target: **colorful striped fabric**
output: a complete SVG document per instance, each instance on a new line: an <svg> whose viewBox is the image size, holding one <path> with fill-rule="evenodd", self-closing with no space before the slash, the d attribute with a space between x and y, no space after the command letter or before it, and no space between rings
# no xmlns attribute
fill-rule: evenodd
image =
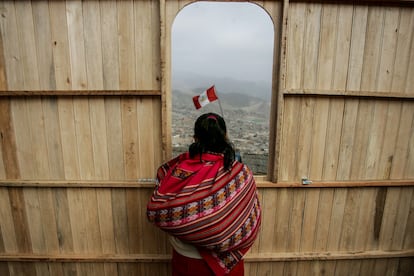
<svg viewBox="0 0 414 276"><path fill-rule="evenodd" d="M157 170L157 184L153 194L147 206L147 215L150 222L170 234L197 247L201 255L207 262L216 275L225 275L237 264L252 245L257 235L260 226L261 212L255 183L252 172L247 166L237 161L233 163L231 170L223 170L223 155L205 153L192 159L185 153L163 165Z"/></svg>

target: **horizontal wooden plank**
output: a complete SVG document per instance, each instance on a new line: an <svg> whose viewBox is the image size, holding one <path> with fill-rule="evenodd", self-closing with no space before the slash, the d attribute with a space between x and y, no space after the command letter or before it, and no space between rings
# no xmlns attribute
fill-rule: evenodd
<svg viewBox="0 0 414 276"><path fill-rule="evenodd" d="M0 96L125 96L131 96L129 95L136 96L161 96L161 90L29 90L6 90L4 91L0 91Z"/></svg>
<svg viewBox="0 0 414 276"><path fill-rule="evenodd" d="M332 188L341 187L345 188L350 187L393 187L410 186L414 186L414 179L412 180L389 180L367 181L316 181L308 180L311 181L307 184L303 184L302 182L280 182L276 183L265 181L257 181L257 186L263 188L302 188L300 187L307 188Z"/></svg>
<svg viewBox="0 0 414 276"><path fill-rule="evenodd" d="M414 257L414 250L388 251L374 250L376 251L352 252L294 252L272 253L248 253L244 258L246 262L266 262L289 261L305 261L328 260L346 260L369 259L403 258ZM94 262L117 263L140 262L169 262L172 256L168 254L119 254L115 255L109 254L100 255L96 254L49 254L45 255L39 254L0 254L0 261L15 262Z"/></svg>
<svg viewBox="0 0 414 276"><path fill-rule="evenodd" d="M43 180L0 180L0 187L23 187L52 188L153 188L155 184L155 180L150 178L148 179L126 180L113 181L109 180L92 180L94 181L86 180L49 180L45 181ZM414 186L414 180L389 180L367 181L312 181L308 184L302 184L302 182L280 182L274 183L263 179L260 175L256 180L258 188L330 188L341 187L345 188L350 187L409 187Z"/></svg>
<svg viewBox="0 0 414 276"><path fill-rule="evenodd" d="M394 5L403 6L410 6L414 4L414 0L361 0L357 2L360 5L365 5L363 4L369 5L373 5L378 6L379 4L383 5L387 5L396 6ZM323 3L348 4L353 4L356 2L353 0L343 0L339 1L335 0L318 0L317 2ZM296 3L300 2L304 3L309 2L315 2L315 0L291 0L288 2L292 3Z"/></svg>
<svg viewBox="0 0 414 276"><path fill-rule="evenodd" d="M401 100L414 100L413 94L408 94L397 92L390 92L368 91L360 91L338 90L327 90L305 89L289 89L282 92L286 96L310 96L333 97L347 97L370 98L379 98Z"/></svg>
<svg viewBox="0 0 414 276"><path fill-rule="evenodd" d="M352 252L296 252L274 253L266 253L250 254L246 255L245 260L248 262L265 262L288 261L306 261L329 260L346 260L369 259L374 259L397 258L414 257L414 250L391 251L387 251L375 250L376 251Z"/></svg>

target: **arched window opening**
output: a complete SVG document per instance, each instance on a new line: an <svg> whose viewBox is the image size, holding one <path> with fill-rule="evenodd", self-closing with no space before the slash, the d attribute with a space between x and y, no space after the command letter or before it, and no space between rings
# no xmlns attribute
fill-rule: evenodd
<svg viewBox="0 0 414 276"><path fill-rule="evenodd" d="M172 139L174 156L187 150L193 139L193 124L196 118L205 112L214 112L222 114L227 124L229 137L235 147L241 154L243 162L249 165L256 175L262 175L267 173L267 168L269 148L269 119L271 99L274 31L271 19L267 13L260 7L252 3L196 2L185 7L175 18L172 29ZM199 95L214 84L219 100L196 110L192 101L193 96Z"/></svg>

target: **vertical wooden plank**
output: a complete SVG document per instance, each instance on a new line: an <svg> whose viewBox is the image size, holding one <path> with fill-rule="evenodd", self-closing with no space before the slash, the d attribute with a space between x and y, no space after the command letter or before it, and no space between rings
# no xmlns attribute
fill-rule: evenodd
<svg viewBox="0 0 414 276"><path fill-rule="evenodd" d="M137 100L137 108L138 126L139 152L138 151L140 162L140 173L139 178L153 178L156 168L153 166L155 153L154 152L154 139L153 130L156 126L153 117L153 106L152 104L153 98L142 97Z"/></svg>
<svg viewBox="0 0 414 276"><path fill-rule="evenodd" d="M320 36L322 4L318 3L308 3L306 9L306 18L305 31L304 38L305 42L303 46L304 47L303 62L303 89L313 89L316 87L318 67L318 55Z"/></svg>
<svg viewBox="0 0 414 276"><path fill-rule="evenodd" d="M25 200L23 190L19 188L9 188L8 193L9 191L9 197L12 214L17 243L18 251L24 253L28 253L32 252L31 238L30 235L27 214L25 207Z"/></svg>
<svg viewBox="0 0 414 276"><path fill-rule="evenodd" d="M4 31L0 30L0 90L7 90L7 84L6 65L5 54L4 47L3 36L3 32ZM0 18L0 28L3 28L4 25L2 20ZM0 3L0 10L3 10L3 7Z"/></svg>
<svg viewBox="0 0 414 276"><path fill-rule="evenodd" d="M3 149L4 145L4 141L6 141L7 132L10 130L6 130L7 126L11 123L8 121L10 118L10 103L9 99L0 99L0 114L1 114L0 118L4 116L5 118L0 119L0 134L1 132L0 141L0 179L6 179L6 166L4 158L6 155L7 149ZM3 36L3 32L0 30L0 90L7 90L6 62L4 56ZM3 23L0 18L0 28L3 28ZM2 4L0 4L0 10L4 10ZM3 114L3 109L5 111ZM6 105L4 104L9 103Z"/></svg>
<svg viewBox="0 0 414 276"><path fill-rule="evenodd" d="M288 24L288 28L287 55L286 88L289 89L301 88L301 84L303 83L302 71L303 49L304 26L305 10L306 4L302 3L292 3L290 6L288 15L289 19Z"/></svg>
<svg viewBox="0 0 414 276"><path fill-rule="evenodd" d="M282 127L283 126L281 135L282 137L281 145L280 162L285 165L279 168L280 176L279 181L292 181L293 179L297 161L296 151L299 128L296 115L298 104L300 101L300 99L293 97L291 98L286 98L285 103L283 119ZM297 139L292 139L293 136Z"/></svg>
<svg viewBox="0 0 414 276"><path fill-rule="evenodd" d="M113 212L112 210L111 191L110 189L101 189L96 191L97 195L98 218L99 218L100 233L102 245L102 253L106 254L110 254L116 252L115 247L114 221Z"/></svg>
<svg viewBox="0 0 414 276"><path fill-rule="evenodd" d="M333 70L334 72L332 84L332 88L340 90L346 90L348 73L348 65L350 61L350 53L352 29L353 18L353 14L354 6L345 4L343 5L339 5L338 9L338 16L336 44L334 56L334 66Z"/></svg>
<svg viewBox="0 0 414 276"><path fill-rule="evenodd" d="M413 196L413 187L407 188L402 188L399 200L396 202L397 208L397 213L395 219L395 223L394 221L395 227L392 235L392 239L391 248L393 250L401 250L404 245L404 240L407 235L412 235L412 230L407 229L409 214L411 210L411 203ZM408 232L405 231L408 230Z"/></svg>
<svg viewBox="0 0 414 276"><path fill-rule="evenodd" d="M7 85L8 89L23 89L24 86L23 77L22 61L21 58L18 39L18 34L16 22L16 17L14 3L12 2L1 2L0 7L2 11L2 16L0 20L1 24L1 28L0 29L2 36L6 74L7 78Z"/></svg>
<svg viewBox="0 0 414 276"><path fill-rule="evenodd" d="M382 37L384 25L384 10L382 7L370 6L368 9L367 24L364 54L363 59L362 70L361 89L364 91L371 91L376 89L377 83L377 79L379 70L380 58L380 52L382 45Z"/></svg>
<svg viewBox="0 0 414 276"><path fill-rule="evenodd" d="M325 151L326 138L327 124L328 120L329 102L329 98L320 98L316 100L314 109L312 137L309 178L315 180L320 180L322 177L323 164Z"/></svg>
<svg viewBox="0 0 414 276"><path fill-rule="evenodd" d="M102 51L101 24L100 9L100 5L99 1L82 1L82 12L85 49L86 69L88 89L99 90L103 89L103 66L102 62L103 58Z"/></svg>
<svg viewBox="0 0 414 276"><path fill-rule="evenodd" d="M135 36L133 27L134 25L134 16L133 1L129 0L130 1L125 1L117 2L118 18L118 27L119 49L119 75L120 73L119 88L122 89L135 89L135 49L134 51L135 43Z"/></svg>
<svg viewBox="0 0 414 276"><path fill-rule="evenodd" d="M150 32L151 36L151 50L152 55L151 59L152 67L152 76L151 81L152 81L151 85L152 89L161 90L161 78L162 80L161 71L161 45L160 41L161 37L160 12L161 6L160 1L151 1L151 11L152 15L151 19L152 31Z"/></svg>
<svg viewBox="0 0 414 276"><path fill-rule="evenodd" d="M55 77L56 83L56 89L61 90L66 90L71 89L71 83L72 83L70 55L68 36L68 31L66 15L66 3L63 1L50 1L49 5L50 22L52 45L53 59L53 69Z"/></svg>
<svg viewBox="0 0 414 276"><path fill-rule="evenodd" d="M359 90L361 85L362 70L366 30L367 22L368 6L361 6L357 5L359 6L354 6L351 41L350 53L347 84L347 90Z"/></svg>
<svg viewBox="0 0 414 276"><path fill-rule="evenodd" d="M304 210L302 229L301 246L300 250L305 252L309 252L313 250L316 235L317 227L316 229L317 223L318 209L320 193L320 189L307 189L306 192L306 202Z"/></svg>
<svg viewBox="0 0 414 276"><path fill-rule="evenodd" d="M414 35L412 30L414 29L414 13L412 12L412 8L401 8L400 16L400 20L398 30L398 41L396 49L395 61L394 66L394 72L392 80L392 91L405 92L405 87L408 76L407 74L408 72L410 58L411 42Z"/></svg>
<svg viewBox="0 0 414 276"><path fill-rule="evenodd" d="M139 199L139 213L138 211L139 218L139 222L138 235L142 235L149 238L141 240L140 254L148 254L145 252L158 253L160 249L162 245L161 243L165 239L159 240L159 233L154 232L154 226L150 224L147 220L146 211L146 207L148 200L152 194L152 192L150 189L140 190ZM143 275L150 274L150 271L144 271ZM253 245L257 247L257 244ZM256 250L253 247L252 250ZM169 254L172 251L168 251Z"/></svg>
<svg viewBox="0 0 414 276"><path fill-rule="evenodd" d="M46 240L54 237L48 237L44 235L44 229L45 225L42 223L43 215L41 209L39 198L39 190L36 188L25 188L23 191L24 197L26 201L25 203L26 211L28 218L28 225L27 225L30 236L32 252L36 254L44 254L48 252L46 246ZM44 263L35 263L34 265L37 275L49 275L49 271L47 265Z"/></svg>
<svg viewBox="0 0 414 276"><path fill-rule="evenodd" d="M321 178L325 180L332 180L336 179L339 163L338 165L340 152L342 130L343 126L343 120L345 103L344 99L331 99L329 107L326 138L325 153L323 163L322 174Z"/></svg>
<svg viewBox="0 0 414 276"><path fill-rule="evenodd" d="M354 250L367 251L372 250L375 245L374 238L374 220L376 208L376 200L377 190L373 188L363 188L360 192L361 195L360 200L360 207L359 214L357 220L357 226L355 230L355 241Z"/></svg>
<svg viewBox="0 0 414 276"><path fill-rule="evenodd" d="M414 35L412 35L411 38L411 45L410 54L408 62L407 76L405 88L405 93L410 95L414 95L414 83L409 76L413 76L414 74ZM414 19L414 16L412 16L413 17Z"/></svg>
<svg viewBox="0 0 414 276"><path fill-rule="evenodd" d="M83 180L90 180L95 178L94 162L93 157L93 149L91 135L91 126L90 117L89 98L74 97L73 103L75 126L76 142L76 146L73 150L77 149L79 158L80 178Z"/></svg>
<svg viewBox="0 0 414 276"><path fill-rule="evenodd" d="M8 262L1 262L0 265L0 274L6 276L12 275L10 273Z"/></svg>
<svg viewBox="0 0 414 276"><path fill-rule="evenodd" d="M6 175L5 164L3 158L3 152L6 151L2 149L2 143L0 143L0 179L6 179Z"/></svg>
<svg viewBox="0 0 414 276"><path fill-rule="evenodd" d="M336 27L338 23L338 6L334 4L324 4L323 6L321 18L320 40L319 49L318 64L317 83L317 87L321 89L330 89L332 82L333 78L334 58L335 49L337 38L337 34Z"/></svg>
<svg viewBox="0 0 414 276"><path fill-rule="evenodd" d="M105 98L97 97L89 100L90 119L91 129L91 140L93 153L94 173L94 179L109 179L108 151L108 146L106 134L107 134L107 130L105 120ZM112 116L112 113L107 115Z"/></svg>
<svg viewBox="0 0 414 276"><path fill-rule="evenodd" d="M400 9L397 7L381 7L385 10L382 43L380 58L380 62L378 67L379 73L378 71L377 91L390 92L392 83L392 78L394 71L394 66L398 32L397 33L400 14Z"/></svg>
<svg viewBox="0 0 414 276"><path fill-rule="evenodd" d="M372 123L373 117L373 112L374 102L369 100L360 100L358 107L357 117L352 156L351 165L351 173L350 177L354 180L363 178L365 171L364 167L365 163L366 157L370 136L370 127Z"/></svg>
<svg viewBox="0 0 414 276"><path fill-rule="evenodd" d="M68 31L68 39L70 55L70 61L72 80L72 88L82 90L88 87L86 71L86 67L84 31L83 16L82 5L82 1L78 0L72 1L66 1L66 15Z"/></svg>
<svg viewBox="0 0 414 276"><path fill-rule="evenodd" d="M1 142L2 158L4 165L4 173L6 179L16 179L20 178L20 171L16 141L14 127L13 123L12 106L10 98L2 98L0 101L0 122Z"/></svg>
<svg viewBox="0 0 414 276"><path fill-rule="evenodd" d="M32 153L33 146L32 141L30 129L30 124L27 107L26 100L25 98L16 98L11 101L11 108L13 125L15 133L17 155L18 155L19 166L22 178L27 179L31 179L35 178L37 166L31 161L34 157Z"/></svg>
<svg viewBox="0 0 414 276"><path fill-rule="evenodd" d="M398 271L400 274L401 275L410 275L410 272L411 274L413 270L414 272L414 258L403 258L399 260L399 264Z"/></svg>
<svg viewBox="0 0 414 276"><path fill-rule="evenodd" d="M28 119L28 123L30 136L25 138L30 139L31 149L31 158L30 162L34 165L34 173L33 177L37 179L48 179L50 174L48 158L47 151L47 147L45 131L45 118L42 107L42 102L41 98L37 97L33 97L28 99L26 103Z"/></svg>
<svg viewBox="0 0 414 276"><path fill-rule="evenodd" d="M341 142L339 152L339 157L337 175L337 180L349 180L351 171L351 164L350 159L351 161L354 144L354 136L356 129L356 125L358 105L358 100L352 99L347 99L345 103L342 127L341 136Z"/></svg>
<svg viewBox="0 0 414 276"><path fill-rule="evenodd" d="M384 132L383 144L381 145L382 151L379 161L378 172L378 179L390 179L391 170L392 168L395 150L399 127L402 107L402 101L390 101L388 104L388 110L385 121L386 126Z"/></svg>
<svg viewBox="0 0 414 276"><path fill-rule="evenodd" d="M101 34L102 38L102 56L103 86L105 90L112 89L116 90L119 89L119 64L118 60L119 56L118 43L118 29L117 6L117 2L113 1L100 1L101 23L101 29L104 30Z"/></svg>
<svg viewBox="0 0 414 276"><path fill-rule="evenodd" d="M31 89L35 90L40 88L39 79L37 59L35 46L35 42L33 20L31 2L25 1L19 1L15 2L16 16L16 21L18 30L18 34L23 73L24 81L24 87L27 89Z"/></svg>
<svg viewBox="0 0 414 276"><path fill-rule="evenodd" d="M42 220L40 211L40 207L38 193L36 188L26 188L22 190L24 197L25 202L21 202L25 205L27 217L31 219L25 227L28 227L27 231L29 231L31 243L31 248L33 253L37 253L38 254L42 253L46 251L45 240L43 233Z"/></svg>
<svg viewBox="0 0 414 276"><path fill-rule="evenodd" d="M64 179L65 177L64 166L63 161L62 142L60 130L59 119L58 101L57 98L50 97L42 99L42 106L44 117L44 124L46 140L47 148L47 152L49 172L48 179Z"/></svg>
<svg viewBox="0 0 414 276"><path fill-rule="evenodd" d="M88 252L102 252L102 242L100 230L99 221L98 203L96 189L92 188L87 188L82 190L83 204L84 209L85 223L87 228L86 232L86 236Z"/></svg>
<svg viewBox="0 0 414 276"><path fill-rule="evenodd" d="M298 144L296 148L297 154L297 168L295 171L294 179L297 180L301 179L303 177L309 177L310 169L311 147L312 136L313 122L312 118L314 113L315 103L315 98L305 97L300 100L300 114L296 115L299 117L300 123L299 122Z"/></svg>
<svg viewBox="0 0 414 276"><path fill-rule="evenodd" d="M414 194L413 192L413 197L410 202L411 202L410 206L410 210L408 214L407 221L407 223L405 232L405 236L402 249L406 249L413 248L414 246L414 238L412 234L411 234L414 228Z"/></svg>
<svg viewBox="0 0 414 276"><path fill-rule="evenodd" d="M122 132L124 128L122 123L121 108L121 102L120 98L114 98L105 98L106 130L107 128L106 137L107 137L108 151L109 178L113 180L118 179L125 179L125 165L123 153L124 148L123 143Z"/></svg>
<svg viewBox="0 0 414 276"><path fill-rule="evenodd" d="M397 139L396 144L392 161L392 166L390 174L391 179L404 179L404 170L407 163L407 153L409 153L409 146L412 130L414 118L414 110L412 107L412 103L408 102L403 102L402 107Z"/></svg>
<svg viewBox="0 0 414 276"><path fill-rule="evenodd" d="M340 242L341 232L344 216L346 202L347 194L347 189L335 188L333 202L332 207L332 211L330 219L329 233L328 237L327 250L330 251L340 251Z"/></svg>
<svg viewBox="0 0 414 276"><path fill-rule="evenodd" d="M128 229L129 241L129 245L128 243L130 253L143 253L143 241L140 237L142 230L142 224L144 223L143 219L141 215L141 206L140 208L141 203L140 192L135 189L128 189L126 192L126 208Z"/></svg>
<svg viewBox="0 0 414 276"><path fill-rule="evenodd" d="M39 88L42 90L55 90L56 88L55 71L50 69L54 67L52 45L51 30L51 26L49 10L49 6L48 2L42 1L36 1L32 3L32 7L34 26L34 30L35 40L36 44L32 47L35 47L36 51L38 65L39 79Z"/></svg>
<svg viewBox="0 0 414 276"><path fill-rule="evenodd" d="M154 150L156 151L154 154L154 162L153 167L156 169L161 165L162 161L162 134L161 107L161 100L158 98L153 98L152 105L153 103L153 119L154 123L153 128L153 136Z"/></svg>
<svg viewBox="0 0 414 276"><path fill-rule="evenodd" d="M101 253L103 251L102 246L102 241L99 222L99 218L98 203L96 189L92 188L86 188L81 191L83 199L83 212L85 217L86 235L87 248L87 252L97 252ZM88 271L88 275L104 275L104 267L103 263L92 263L85 267L86 271Z"/></svg>
<svg viewBox="0 0 414 276"><path fill-rule="evenodd" d="M361 196L360 192L358 188L348 188L342 224L342 232L341 230L339 249L342 250L350 250L354 249L355 243L355 231L357 227L357 223L359 214L359 208L361 200Z"/></svg>
<svg viewBox="0 0 414 276"><path fill-rule="evenodd" d="M406 179L413 179L414 177L414 131L414 117L412 120L411 131L411 132L409 135L409 143L407 148L409 153L408 154L404 172L405 178ZM411 104L413 107L411 108L414 108L414 104L412 102Z"/></svg>
<svg viewBox="0 0 414 276"><path fill-rule="evenodd" d="M138 123L137 118L137 104L135 98L131 97L126 98L122 98L121 102L122 120L122 127L124 151L125 173L125 177L129 179L135 179L139 177L138 172L140 172L140 161L138 158L138 154L140 149L137 138L138 138L138 134L137 127Z"/></svg>
<svg viewBox="0 0 414 276"><path fill-rule="evenodd" d="M73 253L74 249L72 233L71 224L71 220L69 206L67 190L66 188L58 188L54 190L53 205L56 212L56 223L57 233L59 245L59 251L64 254Z"/></svg>
<svg viewBox="0 0 414 276"><path fill-rule="evenodd" d="M63 98L58 98L58 108L60 123L61 143L63 156L65 176L65 179L80 179L79 166L79 162L78 151L73 149L77 149L76 138L76 129L74 120L73 99L71 98L61 97Z"/></svg>
<svg viewBox="0 0 414 276"><path fill-rule="evenodd" d="M82 188L69 188L67 191L67 200L70 220L71 222L70 226L73 239L73 248L74 252L78 253L88 253L88 245L87 234L88 230L87 227L87 223L85 215L83 196L84 191L82 191Z"/></svg>
<svg viewBox="0 0 414 276"><path fill-rule="evenodd" d="M375 101L374 106L373 114L373 118L369 130L369 140L366 154L366 158L364 168L365 172L361 174L361 179L377 179L381 176L378 175L378 169L379 165L378 162L382 153L381 148L385 136L386 118L388 110L388 102L384 101ZM380 174L383 172L379 172Z"/></svg>
<svg viewBox="0 0 414 276"><path fill-rule="evenodd" d="M54 254L59 253L59 245L56 214L54 206L54 194L50 188L43 188L38 191L39 201L39 208L41 216L41 224L43 228L43 232L45 245L45 251L40 253Z"/></svg>
<svg viewBox="0 0 414 276"><path fill-rule="evenodd" d="M152 25L152 17L154 16L152 8L155 1L136 1L134 4L134 20L135 42L135 69L136 67L135 87L142 89L152 89L152 81L155 77L152 62L153 55L152 52L154 51L151 32L155 29Z"/></svg>
<svg viewBox="0 0 414 276"><path fill-rule="evenodd" d="M18 247L17 243L16 234L17 233L15 229L14 220L12 211L12 207L8 191L8 188L0 188L0 209L1 233L3 240L4 253L18 252Z"/></svg>
<svg viewBox="0 0 414 276"><path fill-rule="evenodd" d="M128 221L126 199L126 189L114 189L112 192L112 205L114 224L115 243L116 249L116 253L121 254L129 253L129 242Z"/></svg>
<svg viewBox="0 0 414 276"><path fill-rule="evenodd" d="M293 201L292 194L287 188L278 189L277 202L275 210L275 216L277 219L274 225L275 229L274 233L273 242L272 252L286 252L287 244L289 233L289 224L287 223L290 219L290 213L292 209L293 205Z"/></svg>
<svg viewBox="0 0 414 276"><path fill-rule="evenodd" d="M329 231L330 229L332 212L334 207L333 205L334 201L334 189L321 189L319 196L317 210L317 216L315 228L315 236L313 245L312 249L319 252L322 251L326 251L328 246Z"/></svg>
<svg viewBox="0 0 414 276"><path fill-rule="evenodd" d="M288 223L288 231L286 251L289 252L296 252L300 251L301 247L301 237L304 220L304 216L306 200L306 191L303 189L297 189L293 190L288 190L292 197L291 209L285 209L285 211L290 213L290 216L288 222L286 221L283 223Z"/></svg>
<svg viewBox="0 0 414 276"><path fill-rule="evenodd" d="M275 227L275 223L278 218L275 217L276 212L275 208L277 205L277 197L278 193L273 189L260 189L259 195L261 196L260 200L262 211L262 222L261 229L259 235L259 239L258 243L259 243L260 252L272 252L272 246L274 242L273 238L276 236L274 234L276 230Z"/></svg>
<svg viewBox="0 0 414 276"><path fill-rule="evenodd" d="M379 238L379 245L380 249L385 250L391 250L392 242L393 235L395 226L395 220L398 210L397 211L398 206L395 203L399 201L402 190L402 188L398 187L394 187L392 188L388 188L386 197L385 201L384 210L382 218L381 228Z"/></svg>

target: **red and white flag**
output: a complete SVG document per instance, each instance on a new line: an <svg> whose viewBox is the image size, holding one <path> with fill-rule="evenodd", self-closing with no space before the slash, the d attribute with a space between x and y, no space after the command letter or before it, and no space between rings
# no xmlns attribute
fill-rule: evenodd
<svg viewBox="0 0 414 276"><path fill-rule="evenodd" d="M208 89L201 94L193 97L193 101L196 108L197 109L199 109L204 106L218 99L218 98L215 91L215 87L214 85Z"/></svg>

